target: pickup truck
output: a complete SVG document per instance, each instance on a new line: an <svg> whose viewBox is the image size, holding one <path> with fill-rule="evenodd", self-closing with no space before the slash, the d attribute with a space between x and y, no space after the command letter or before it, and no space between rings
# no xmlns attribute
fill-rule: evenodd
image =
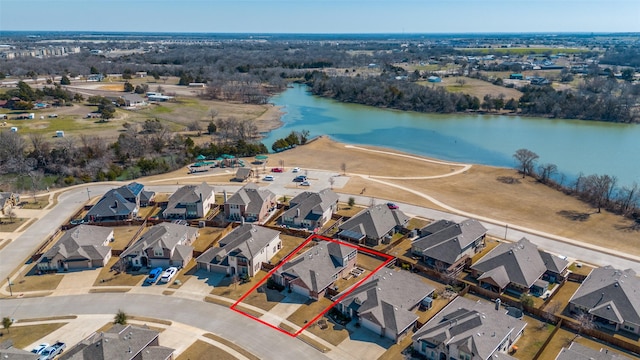
<svg viewBox="0 0 640 360"><path fill-rule="evenodd" d="M40 356L39 360L51 360L55 358L55 357L63 352L67 345L63 342L58 341L52 345L46 348L40 355Z"/></svg>

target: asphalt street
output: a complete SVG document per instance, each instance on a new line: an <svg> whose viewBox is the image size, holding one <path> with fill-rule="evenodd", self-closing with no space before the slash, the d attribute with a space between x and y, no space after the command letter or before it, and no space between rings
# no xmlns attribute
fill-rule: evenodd
<svg viewBox="0 0 640 360"><path fill-rule="evenodd" d="M101 293L91 294L3 300L0 304L0 314L17 319L90 314L114 314L119 310L139 316L176 321L216 334L223 334L224 338L231 339L238 345L263 359L328 359L328 357L297 339L274 330L249 318L221 306L204 302L169 296L151 296L144 294Z"/></svg>

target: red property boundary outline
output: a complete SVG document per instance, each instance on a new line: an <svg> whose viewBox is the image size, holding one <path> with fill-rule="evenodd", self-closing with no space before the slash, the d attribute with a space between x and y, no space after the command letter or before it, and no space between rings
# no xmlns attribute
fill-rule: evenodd
<svg viewBox="0 0 640 360"><path fill-rule="evenodd" d="M389 264L394 258L393 256L345 242L319 235L313 234L306 240L302 244L297 247L263 278L260 282L255 285L238 299L230 308L234 311L289 336L296 337L310 326L337 304L382 268ZM352 286L350 290L345 293L316 316L303 327L293 334L289 332L241 310L237 308L244 299L270 278L272 274L282 266L310 242L314 240L319 240L338 243L347 246L357 249L357 251L372 255L386 259L385 261L369 274Z"/></svg>

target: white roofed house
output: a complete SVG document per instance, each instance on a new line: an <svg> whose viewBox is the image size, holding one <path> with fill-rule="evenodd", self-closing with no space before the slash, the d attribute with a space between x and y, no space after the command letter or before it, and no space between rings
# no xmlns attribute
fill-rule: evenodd
<svg viewBox="0 0 640 360"><path fill-rule="evenodd" d="M268 263L275 254L281 250L282 244L279 231L274 230L252 224L243 224L232 231L219 241L219 246L210 248L197 258L198 268L213 272L217 272L231 275L240 274L238 275L246 274L252 278L260 269L262 263Z"/></svg>
<svg viewBox="0 0 640 360"><path fill-rule="evenodd" d="M37 268L44 271L55 270L59 270L89 269L105 266L111 257L111 249L108 245L114 238L114 232L112 228L88 225L80 225L65 232L55 245L43 254L38 261Z"/></svg>
<svg viewBox="0 0 640 360"><path fill-rule="evenodd" d="M412 311L433 294L435 288L420 280L419 277L407 271L399 271L383 268L352 291L350 288L335 296L334 300L340 299L344 294L349 293L335 307L347 317L356 318L362 327L396 342L401 341L414 326L419 317Z"/></svg>
<svg viewBox="0 0 640 360"><path fill-rule="evenodd" d="M203 182L201 185L188 185L182 187L169 197L167 208L163 211L163 218L191 219L204 217L215 203L214 188Z"/></svg>
<svg viewBox="0 0 640 360"><path fill-rule="evenodd" d="M123 252L120 256L121 259L125 259L129 265L136 267L183 267L193 258L193 248L191 245L199 234L198 229L184 225L169 223L162 223L151 227L132 245Z"/></svg>
<svg viewBox="0 0 640 360"><path fill-rule="evenodd" d="M327 221L331 219L332 214L337 210L338 195L329 189L325 189L316 193L306 191L299 194L289 201L289 209L282 214L281 219L282 224L294 227L301 227L311 230L322 227Z"/></svg>
<svg viewBox="0 0 640 360"><path fill-rule="evenodd" d="M289 260L283 265L276 270L272 277L275 282L287 288L296 293L307 297L314 300L317 300L324 295L327 288L333 285L336 280L352 270L355 266L357 255L357 248L330 241L322 241L293 259Z"/></svg>

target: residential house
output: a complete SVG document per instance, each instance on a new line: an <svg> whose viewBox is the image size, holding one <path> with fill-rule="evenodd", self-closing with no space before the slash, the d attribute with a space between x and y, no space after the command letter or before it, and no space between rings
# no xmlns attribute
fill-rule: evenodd
<svg viewBox="0 0 640 360"><path fill-rule="evenodd" d="M248 222L263 222L271 209L276 206L276 197L274 193L267 189L261 188L254 183L248 183L241 188L234 194L225 201L224 206L225 217L230 220L237 221L244 220Z"/></svg>
<svg viewBox="0 0 640 360"><path fill-rule="evenodd" d="M143 97L138 94L134 93L130 93L132 94L125 94L121 96L120 96L124 101L124 106L129 107L137 107L147 105Z"/></svg>
<svg viewBox="0 0 640 360"><path fill-rule="evenodd" d="M9 209L13 207L18 205L20 202L20 198L19 194L10 192L0 192L0 212L4 215L8 215L8 213Z"/></svg>
<svg viewBox="0 0 640 360"><path fill-rule="evenodd" d="M325 189L316 193L307 191L300 193L289 201L289 209L282 214L281 219L281 223L288 226L305 228L311 230L322 227L331 217L337 209L338 199L338 195L330 189Z"/></svg>
<svg viewBox="0 0 640 360"><path fill-rule="evenodd" d="M414 326L419 317L412 311L434 293L435 288L421 281L419 277L407 271L397 271L386 268L377 271L373 276L349 293L350 289L334 297L334 300L340 299L344 293L348 294L336 305L337 309L347 316L353 318L355 317L362 327L398 343Z"/></svg>
<svg viewBox="0 0 640 360"><path fill-rule="evenodd" d="M569 301L569 311L574 312L586 312L592 315L594 321L599 327L615 331L623 331L635 334L640 334L640 280L632 269L622 270L615 269L611 266L593 269Z"/></svg>
<svg viewBox="0 0 640 360"><path fill-rule="evenodd" d="M357 255L357 248L333 241L320 241L319 243L293 259L289 260L276 270L277 271L272 275L275 282L294 292L312 299L317 300L324 295L327 288L333 285L336 280L351 271L355 266Z"/></svg>
<svg viewBox="0 0 640 360"><path fill-rule="evenodd" d="M475 219L468 219L458 223L446 220L439 220L419 230L419 238L412 242L411 248L414 255L419 256L422 261L432 268L449 275L457 276L465 266L470 265L472 256L482 250L485 244L484 239L487 232L487 229Z"/></svg>
<svg viewBox="0 0 640 360"><path fill-rule="evenodd" d="M232 275L238 274L241 275L245 274L252 278L260 269L262 263L268 263L275 254L281 250L282 244L279 231L274 230L252 224L243 224L232 231L219 241L219 246L210 248L197 258L198 268L213 272L217 272Z"/></svg>
<svg viewBox="0 0 640 360"><path fill-rule="evenodd" d="M61 360L110 360L114 359L121 360L172 360L174 349L159 345L159 332L144 326L123 325L117 324L104 332L95 332L75 346L64 352L59 358Z"/></svg>
<svg viewBox="0 0 640 360"><path fill-rule="evenodd" d="M0 359L7 360L38 360L41 356L28 351L13 347L13 340L7 340L0 343Z"/></svg>
<svg viewBox="0 0 640 360"><path fill-rule="evenodd" d="M40 270L67 270L88 269L102 267L106 265L111 257L111 247L107 245L114 240L114 231L112 228L89 225L80 225L65 232L59 240L47 251L40 257L37 267Z"/></svg>
<svg viewBox="0 0 640 360"><path fill-rule="evenodd" d="M130 220L137 216L140 207L147 206L152 200L155 194L154 192L144 190L144 185L134 182L119 188L109 190L88 212L85 218L87 221L94 222L115 221Z"/></svg>
<svg viewBox="0 0 640 360"><path fill-rule="evenodd" d="M562 281L566 273L567 261L538 249L539 248L524 237L516 243L502 243L495 248L477 262L471 266L472 273L482 287L498 292L505 291L519 297L523 293L529 293L535 296L543 296L551 283L558 283Z"/></svg>
<svg viewBox="0 0 640 360"><path fill-rule="evenodd" d="M243 182L248 180L253 174L253 170L249 168L243 167L239 167L236 171L235 178L234 176L233 181Z"/></svg>
<svg viewBox="0 0 640 360"><path fill-rule="evenodd" d="M430 360L447 359L484 360L495 359L497 354L501 358L508 358L507 354L513 345L521 336L527 323L511 316L501 307L482 300L475 301L462 297L457 297L413 335L413 349Z"/></svg>
<svg viewBox="0 0 640 360"><path fill-rule="evenodd" d="M388 241L397 232L404 227L410 218L398 209L390 209L386 204L380 204L368 208L360 212L339 226L338 238L360 244L365 244L374 246L378 245L383 241Z"/></svg>
<svg viewBox="0 0 640 360"><path fill-rule="evenodd" d="M137 267L184 267L191 259L193 255L193 248L191 245L199 234L198 229L192 227L179 224L169 223L161 223L151 227L131 246L122 253L120 257L126 259L130 265Z"/></svg>
<svg viewBox="0 0 640 360"><path fill-rule="evenodd" d="M184 219L203 218L215 203L214 188L204 182L199 185L188 185L182 187L169 197L168 204L163 213L163 218L175 218Z"/></svg>
<svg viewBox="0 0 640 360"><path fill-rule="evenodd" d="M563 347L559 354L556 356L555 360L631 360L631 358L612 351L612 350L601 348L599 351L585 346L575 342L573 342L567 347Z"/></svg>

